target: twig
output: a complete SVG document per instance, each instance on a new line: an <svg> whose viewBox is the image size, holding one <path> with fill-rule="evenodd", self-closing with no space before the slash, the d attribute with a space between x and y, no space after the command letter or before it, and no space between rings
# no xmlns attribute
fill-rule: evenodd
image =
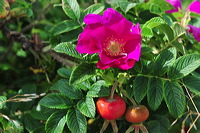
<svg viewBox="0 0 200 133"><path fill-rule="evenodd" d="M56 60L59 62L61 62L61 63L66 65L70 67L72 67L76 65L76 63L70 61L65 58L64 58L60 56L59 55L59 54L52 50L50 50L46 52L47 54L51 56Z"/></svg>
<svg viewBox="0 0 200 133"><path fill-rule="evenodd" d="M190 125L190 127L187 132L188 133L189 133L189 132L195 124L198 119L200 116L200 114L191 96L186 86L183 84L184 87L193 105L198 115L197 116L193 122L192 121L192 125Z"/></svg>
<svg viewBox="0 0 200 133"><path fill-rule="evenodd" d="M190 94L189 93L189 92L186 86L183 84L184 87L193 105L197 113L199 114L199 112Z"/></svg>

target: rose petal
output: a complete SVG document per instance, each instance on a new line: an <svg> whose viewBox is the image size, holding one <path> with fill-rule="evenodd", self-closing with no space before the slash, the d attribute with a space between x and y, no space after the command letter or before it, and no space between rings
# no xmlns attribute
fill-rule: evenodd
<svg viewBox="0 0 200 133"><path fill-rule="evenodd" d="M174 9L166 11L168 13L178 12L179 7L181 9L182 9L182 5L181 0L165 0L168 2L173 6L174 6Z"/></svg>
<svg viewBox="0 0 200 133"><path fill-rule="evenodd" d="M91 54L100 52L100 51L97 45L95 38L94 38L91 36L92 30L86 28L85 27L84 32L81 33L79 37L77 47L76 45L76 50L80 53L86 53Z"/></svg>
<svg viewBox="0 0 200 133"><path fill-rule="evenodd" d="M136 24L135 27L133 24L131 28L131 33L134 34L139 34L140 36L141 33L140 24Z"/></svg>
<svg viewBox="0 0 200 133"><path fill-rule="evenodd" d="M122 37L123 36L127 34L128 33L130 33L130 30L133 25L132 22L129 21L125 19L123 19L117 23L115 23L111 25L107 26L107 28L111 29L117 33L118 35Z"/></svg>
<svg viewBox="0 0 200 133"><path fill-rule="evenodd" d="M102 17L102 24L104 25L108 25L119 22L121 20L124 18L120 13L115 10L111 8L108 8L104 13Z"/></svg>
<svg viewBox="0 0 200 133"><path fill-rule="evenodd" d="M119 64L119 68L123 70L127 70L133 67L135 63L135 60L131 59L127 60L124 64L122 63Z"/></svg>
<svg viewBox="0 0 200 133"><path fill-rule="evenodd" d="M127 44L125 46L125 50L128 54L128 58L127 56L128 59L133 59L137 61L139 61L139 60L141 53L141 40L134 40L127 42Z"/></svg>
<svg viewBox="0 0 200 133"><path fill-rule="evenodd" d="M107 55L103 52L102 51L99 55L100 59L103 64L108 64L114 61L116 59L112 57Z"/></svg>
<svg viewBox="0 0 200 133"><path fill-rule="evenodd" d="M86 25L98 23L101 23L101 16L97 14L89 14L84 17L84 22Z"/></svg>
<svg viewBox="0 0 200 133"><path fill-rule="evenodd" d="M188 6L187 10L188 10L195 13L200 14L200 1L196 1L198 0L194 1Z"/></svg>
<svg viewBox="0 0 200 133"><path fill-rule="evenodd" d="M193 34L194 38L199 42L200 42L200 28L190 25L188 25L189 29L188 31Z"/></svg>
<svg viewBox="0 0 200 133"><path fill-rule="evenodd" d="M96 65L97 65L97 68L105 70L103 69L107 69L111 67L116 67L114 68L118 67L113 63L108 64L104 64L100 61L98 61Z"/></svg>

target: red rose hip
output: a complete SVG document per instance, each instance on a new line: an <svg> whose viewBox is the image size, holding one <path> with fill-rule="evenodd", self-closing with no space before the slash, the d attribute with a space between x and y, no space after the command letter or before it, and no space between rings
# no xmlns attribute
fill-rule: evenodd
<svg viewBox="0 0 200 133"><path fill-rule="evenodd" d="M132 107L134 106L128 108L126 111L125 115L125 119L129 122L134 123L140 123L146 120L149 116L149 112L147 108L143 105L140 105L136 107Z"/></svg>
<svg viewBox="0 0 200 133"><path fill-rule="evenodd" d="M126 104L123 99L119 96L115 94L113 98L114 99L109 99L109 97L102 97L98 99L96 103L96 107L98 112L101 116L103 118L109 120L114 120L122 116L125 112L126 108Z"/></svg>

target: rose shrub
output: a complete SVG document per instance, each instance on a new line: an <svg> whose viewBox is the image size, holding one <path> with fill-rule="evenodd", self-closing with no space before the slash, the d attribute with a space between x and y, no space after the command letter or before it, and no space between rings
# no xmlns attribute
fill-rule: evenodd
<svg viewBox="0 0 200 133"><path fill-rule="evenodd" d="M177 133L182 132L195 133L199 133L200 129L200 88L199 90L200 82L200 15L199 0L101 0L53 0L49 1L41 0L0 0L0 87L2 96L0 96L0 132L11 133L24 133L28 132L33 133L91 133L102 132L125 133L133 132L154 133Z"/></svg>

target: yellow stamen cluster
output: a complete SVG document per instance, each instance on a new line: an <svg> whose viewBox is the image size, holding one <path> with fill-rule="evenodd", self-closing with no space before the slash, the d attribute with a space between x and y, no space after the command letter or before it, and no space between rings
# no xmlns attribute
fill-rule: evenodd
<svg viewBox="0 0 200 133"><path fill-rule="evenodd" d="M124 52L125 54L124 45L126 44L124 44L122 39L114 39L111 37L110 39L110 37L106 39L106 43L104 43L104 51L105 51L107 55L114 56L119 56L123 55Z"/></svg>

